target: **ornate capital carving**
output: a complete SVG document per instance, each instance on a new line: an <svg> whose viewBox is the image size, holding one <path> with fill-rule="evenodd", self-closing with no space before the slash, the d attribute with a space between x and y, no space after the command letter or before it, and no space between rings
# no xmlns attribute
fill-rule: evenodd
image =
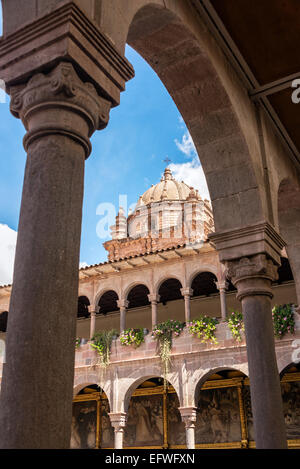
<svg viewBox="0 0 300 469"><path fill-rule="evenodd" d="M123 309L124 309L128 308L129 304L129 301L128 301L124 299L119 299L121 300L117 300L117 304L118 308Z"/></svg>
<svg viewBox="0 0 300 469"><path fill-rule="evenodd" d="M109 415L112 427L114 427L115 432L121 431L125 429L127 418L127 414L123 412L120 412L116 413L111 413L107 414Z"/></svg>
<svg viewBox="0 0 300 469"><path fill-rule="evenodd" d="M193 294L193 290L191 288L187 287L185 288L181 288L181 290L180 290L183 297L187 296L191 297Z"/></svg>
<svg viewBox="0 0 300 469"><path fill-rule="evenodd" d="M99 130L105 128L108 122L111 103L99 96L93 84L84 82L80 79L71 63L62 62L53 70L47 74L38 73L31 78L25 86L19 86L11 88L11 111L14 116L20 118L28 132L24 140L25 150L36 139L46 135L57 134L68 136L85 146L86 156L89 156L91 149L89 139L95 130Z"/></svg>
<svg viewBox="0 0 300 469"><path fill-rule="evenodd" d="M193 427L195 424L197 416L197 409L194 407L181 407L178 409L180 412L182 421L183 421L186 427L186 428Z"/></svg>
<svg viewBox="0 0 300 469"><path fill-rule="evenodd" d="M229 285L229 283L228 282L224 280L225 281L216 281L215 283L216 287L220 292L223 291L223 292L226 291Z"/></svg>
<svg viewBox="0 0 300 469"><path fill-rule="evenodd" d="M157 303L155 304L159 303L160 299L160 296L155 294L149 294L148 297L149 302L152 303Z"/></svg>
<svg viewBox="0 0 300 469"><path fill-rule="evenodd" d="M258 254L257 256L245 257L235 261L230 261L226 263L227 271L227 277L231 279L233 284L238 287L238 299L241 299L246 296L261 295L273 296L271 290L271 282L278 278L277 267L271 259L268 259L266 255L262 254Z"/></svg>

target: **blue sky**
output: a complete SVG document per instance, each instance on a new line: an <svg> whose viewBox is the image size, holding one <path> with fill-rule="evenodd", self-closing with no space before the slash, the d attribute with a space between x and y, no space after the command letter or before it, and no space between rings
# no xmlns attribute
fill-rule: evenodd
<svg viewBox="0 0 300 469"><path fill-rule="evenodd" d="M191 139L176 107L161 81L144 60L132 49L127 47L126 56L133 65L136 75L134 79L127 83L126 90L121 96L121 105L111 111L109 126L105 130L96 132L92 138L93 151L86 163L81 250L80 257L81 263L92 264L105 261L107 257L102 244L107 239L100 239L96 230L101 217L96 211L100 204L111 203L118 209L120 194L127 195L128 206L137 202L138 198L153 184L158 182L167 164L163 161L167 156L172 160L171 167L176 177L200 189L200 194L207 197L207 191L202 170ZM5 103L0 104L0 284L11 281L13 257L17 230L26 155L22 145L24 130L22 123L11 115L9 111L8 96Z"/></svg>

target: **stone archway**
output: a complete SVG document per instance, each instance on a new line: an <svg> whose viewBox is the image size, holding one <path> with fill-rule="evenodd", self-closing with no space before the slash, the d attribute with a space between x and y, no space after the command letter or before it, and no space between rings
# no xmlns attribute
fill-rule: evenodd
<svg viewBox="0 0 300 469"><path fill-rule="evenodd" d="M300 187L297 180L292 180L289 178L285 178L280 183L278 191L278 212L279 228L280 232L287 244L286 249L295 281L296 291L297 292L298 304L300 303L300 226Z"/></svg>

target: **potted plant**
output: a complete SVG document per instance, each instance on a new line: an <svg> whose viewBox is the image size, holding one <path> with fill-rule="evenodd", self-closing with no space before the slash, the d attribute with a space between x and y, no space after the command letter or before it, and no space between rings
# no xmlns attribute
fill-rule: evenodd
<svg viewBox="0 0 300 469"><path fill-rule="evenodd" d="M242 313L238 311L231 311L231 312L227 318L226 321L233 337L233 338L239 342L243 341L242 340L242 336L241 333L245 330L244 326L243 317Z"/></svg>
<svg viewBox="0 0 300 469"><path fill-rule="evenodd" d="M199 317L199 318L194 320L187 323L187 327L189 332L194 335L201 339L202 342L211 342L215 344L219 344L215 336L216 328L219 321L215 318L204 315Z"/></svg>
<svg viewBox="0 0 300 469"><path fill-rule="evenodd" d="M289 303L291 304L286 304L277 306L277 305L273 307L272 311L272 315L274 330L275 337L280 338L280 339L287 333L294 333L295 325L294 313L294 309L293 304Z"/></svg>
<svg viewBox="0 0 300 469"><path fill-rule="evenodd" d="M134 328L128 328L121 333L120 338L120 343L125 346L132 345L136 348L140 346L144 341L144 331L146 331L142 328L132 329Z"/></svg>

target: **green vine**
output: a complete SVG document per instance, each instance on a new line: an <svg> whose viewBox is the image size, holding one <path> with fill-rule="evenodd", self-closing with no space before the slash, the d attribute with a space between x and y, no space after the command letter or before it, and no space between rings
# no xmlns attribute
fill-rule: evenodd
<svg viewBox="0 0 300 469"><path fill-rule="evenodd" d="M120 341L122 345L126 346L133 345L137 348L144 342L144 329L142 328L132 329L134 328L130 328L123 331L120 336Z"/></svg>
<svg viewBox="0 0 300 469"><path fill-rule="evenodd" d="M80 347L81 343L81 338L76 338L75 345L75 347L76 349Z"/></svg>
<svg viewBox="0 0 300 469"><path fill-rule="evenodd" d="M162 365L162 369L164 381L164 386L166 389L167 383L167 374L169 373L171 361L171 356L172 340L173 336L178 337L181 333L186 324L179 321L173 320L168 320L155 326L152 332L152 337L159 342L159 354L161 361Z"/></svg>
<svg viewBox="0 0 300 469"><path fill-rule="evenodd" d="M274 330L275 337L280 338L280 339L287 333L294 333L295 323L293 305L291 304L285 304L278 306L274 306L272 310L272 314Z"/></svg>
<svg viewBox="0 0 300 469"><path fill-rule="evenodd" d="M91 347L95 349L98 353L100 357L100 366L105 368L109 365L111 345L114 337L117 336L117 331L113 329L112 330L106 331L106 330L96 333L92 339Z"/></svg>
<svg viewBox="0 0 300 469"><path fill-rule="evenodd" d="M239 342L243 341L242 340L242 336L241 333L245 330L244 326L243 317L242 313L238 311L232 311L229 315L226 321L233 337L233 338Z"/></svg>
<svg viewBox="0 0 300 469"><path fill-rule="evenodd" d="M197 336L198 338L202 339L201 342L211 342L215 344L219 344L215 336L216 327L219 321L215 318L204 316L199 317L199 318L188 323L187 324L188 331L192 334Z"/></svg>

